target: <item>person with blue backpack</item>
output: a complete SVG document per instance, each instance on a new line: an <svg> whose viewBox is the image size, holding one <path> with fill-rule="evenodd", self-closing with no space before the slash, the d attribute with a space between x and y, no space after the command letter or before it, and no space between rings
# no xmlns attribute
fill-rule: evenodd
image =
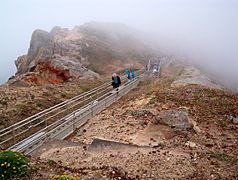
<svg viewBox="0 0 238 180"><path fill-rule="evenodd" d="M135 73L133 69L132 68L130 72L131 76L131 79L135 78Z"/></svg>
<svg viewBox="0 0 238 180"><path fill-rule="evenodd" d="M127 69L125 69L125 74L126 74L128 79L130 79L130 71Z"/></svg>
<svg viewBox="0 0 238 180"><path fill-rule="evenodd" d="M134 78L135 78L135 73L133 69L131 68L130 70L126 69L125 72L127 76L128 80L130 80Z"/></svg>

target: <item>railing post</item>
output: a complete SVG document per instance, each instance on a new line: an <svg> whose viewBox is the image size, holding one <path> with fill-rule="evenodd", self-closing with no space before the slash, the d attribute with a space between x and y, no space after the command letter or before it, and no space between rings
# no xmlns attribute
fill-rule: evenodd
<svg viewBox="0 0 238 180"><path fill-rule="evenodd" d="M91 99L91 106L90 110L91 108L91 114L93 118L93 107L94 103L92 99L92 96Z"/></svg>
<svg viewBox="0 0 238 180"><path fill-rule="evenodd" d="M13 139L14 145L16 142L16 136L15 127L12 129Z"/></svg>
<svg viewBox="0 0 238 180"><path fill-rule="evenodd" d="M47 122L47 118L45 121L45 129L48 125Z"/></svg>
<svg viewBox="0 0 238 180"><path fill-rule="evenodd" d="M86 103L85 101L86 97L87 96L83 95L83 105L87 104Z"/></svg>
<svg viewBox="0 0 238 180"><path fill-rule="evenodd" d="M91 105L91 114L93 118L93 105Z"/></svg>
<svg viewBox="0 0 238 180"><path fill-rule="evenodd" d="M106 107L106 99L104 99L104 104L106 110L107 105Z"/></svg>
<svg viewBox="0 0 238 180"><path fill-rule="evenodd" d="M76 128L76 120L75 122L76 118L76 112L74 113L73 122L73 132Z"/></svg>

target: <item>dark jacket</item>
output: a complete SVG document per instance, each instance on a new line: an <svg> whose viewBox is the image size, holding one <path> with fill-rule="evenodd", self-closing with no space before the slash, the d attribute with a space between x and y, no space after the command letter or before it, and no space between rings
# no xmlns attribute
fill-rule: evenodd
<svg viewBox="0 0 238 180"><path fill-rule="evenodd" d="M119 76L115 76L117 77L112 77L112 84L113 88L117 88L121 85L121 81Z"/></svg>

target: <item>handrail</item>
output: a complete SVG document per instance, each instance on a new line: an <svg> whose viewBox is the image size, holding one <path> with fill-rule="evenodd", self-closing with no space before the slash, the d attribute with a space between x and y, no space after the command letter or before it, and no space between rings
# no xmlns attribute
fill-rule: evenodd
<svg viewBox="0 0 238 180"><path fill-rule="evenodd" d="M99 108L104 109L108 106L105 106L107 101L109 106L112 103L117 99L121 97L131 89L138 83L138 78L136 78L119 88L119 94L115 91L114 90L110 91L99 97L95 100L97 103L95 104L91 102L77 110L71 113L50 125L44 128L23 140L14 145L10 147L10 149L14 149L22 152L26 154L28 154L35 150L37 148L43 143L47 141L47 138L57 137L61 139L69 135L74 130L73 126L74 127L78 128L77 123L80 123L84 118L88 119L92 117L95 113L100 112L96 109L94 113L94 108L98 107ZM78 118L76 121L73 119Z"/></svg>
<svg viewBox="0 0 238 180"><path fill-rule="evenodd" d="M109 82L107 82L103 84L88 91L78 95L70 99L64 101L49 108L44 110L29 117L10 126L6 128L0 130L0 133L1 133L3 132L13 128L18 125L20 125L20 124L32 119L36 117L36 119L41 117L43 117L39 115L41 115L48 112L48 113L53 111L50 111L56 109L60 106L60 107L65 106L69 103L74 102L80 98L85 97L87 95L89 95L100 90L109 85L111 85L111 83ZM127 78L126 77L125 74L122 78L123 80ZM139 70L137 71L136 72L136 73L140 74L140 70ZM1 138L1 134L0 135Z"/></svg>
<svg viewBox="0 0 238 180"><path fill-rule="evenodd" d="M101 94L101 98L103 92L105 96L105 92L108 91L111 86L111 82L107 82L86 92L78 95L70 99L60 103L54 106L44 110L34 115L23 120L8 127L4 129L0 130L0 140L1 138L0 145L1 145L12 140L17 141L14 139L18 138L21 143L21 140L19 136L24 134L28 130L32 129L31 132L32 133L37 132L32 128L36 128L41 128L41 130L36 131L39 132L42 130L42 127L38 127L38 125L46 124L44 129L47 128L51 128L50 124L47 124L49 120L59 115L63 118L60 119L64 119L69 116L67 116L62 117L62 113L66 112L68 109L61 109L70 104L69 108L70 110L71 108L73 112L75 112L73 109L77 108L80 104L84 103L84 101L87 102L93 97L95 96L97 99L97 96ZM142 70L138 70L135 74L139 75L144 71ZM122 81L127 80L126 76L122 76ZM57 124L56 123L51 121L50 123L53 125ZM35 122L37 120L36 124L32 125L31 124ZM39 120L43 117L47 118L45 119ZM50 113L55 113L52 115L50 115ZM4 137L8 139L1 139ZM8 138L12 135L13 137ZM82 102L81 100L82 98L83 100Z"/></svg>
<svg viewBox="0 0 238 180"><path fill-rule="evenodd" d="M99 89L105 86L106 85L110 84L109 83L105 83L105 84L99 86L91 90L81 94L77 96L60 103L51 107L29 117L10 126L1 130L0 131L1 134L2 132L12 128L35 117L38 118L43 116L39 116L42 114L49 112L52 112L49 110L52 110L62 105L64 105L64 106L71 102L73 101L71 100L77 101L73 99L78 98L80 98L86 96L84 95L89 95L95 92Z"/></svg>

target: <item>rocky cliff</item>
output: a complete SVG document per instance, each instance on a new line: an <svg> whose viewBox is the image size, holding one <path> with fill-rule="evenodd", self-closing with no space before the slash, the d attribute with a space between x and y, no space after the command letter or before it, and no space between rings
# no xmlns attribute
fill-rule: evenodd
<svg viewBox="0 0 238 180"><path fill-rule="evenodd" d="M15 62L17 69L16 77L23 77L28 81L38 84L41 84L46 82L55 83L60 83L68 80L71 78L96 79L101 75L110 74L115 71L118 71L124 68L129 67L140 68L143 64L153 53L142 41L135 37L132 29L122 24L102 23L91 22L80 26L75 27L71 30L59 27L55 27L49 32L41 30L35 30L32 35L29 49L27 54L19 57Z"/></svg>

